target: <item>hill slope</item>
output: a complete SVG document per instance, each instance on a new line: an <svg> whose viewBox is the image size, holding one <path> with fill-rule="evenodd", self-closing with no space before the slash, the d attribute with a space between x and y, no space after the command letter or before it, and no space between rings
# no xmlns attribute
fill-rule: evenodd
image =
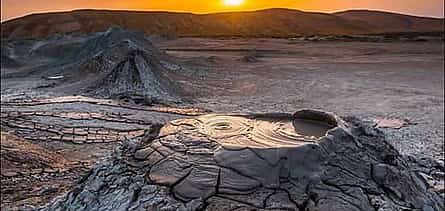
<svg viewBox="0 0 445 211"><path fill-rule="evenodd" d="M351 21L355 21L363 26L365 26L369 29L375 30L376 33L389 32L414 32L437 31L443 31L444 25L443 20L423 17L419 17L386 12L363 10L352 10L348 11L340 12L334 14L344 19Z"/></svg>
<svg viewBox="0 0 445 211"><path fill-rule="evenodd" d="M398 14L370 11L349 11L332 14L305 12L287 9L268 9L259 11L247 12L219 13L198 15L189 13L152 12L122 11L92 10L80 10L69 12L38 14L27 16L2 23L2 38L11 38L22 37L41 38L52 34L89 33L103 31L114 25L118 25L126 29L142 31L148 34L175 36L237 36L260 37L289 37L301 35L352 34L386 33L395 32L420 32L443 31L444 19L424 18Z"/></svg>

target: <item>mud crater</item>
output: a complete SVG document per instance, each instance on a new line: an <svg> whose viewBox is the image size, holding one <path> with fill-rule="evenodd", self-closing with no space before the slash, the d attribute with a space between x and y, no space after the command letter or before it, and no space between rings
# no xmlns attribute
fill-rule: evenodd
<svg viewBox="0 0 445 211"><path fill-rule="evenodd" d="M299 117L297 112L296 116L287 114L250 115L211 114L196 118L195 126L198 132L209 137L224 146L232 146L262 148L295 147L310 143L317 143L317 140L326 135L327 131L335 127L338 123L330 121L330 119L308 119L303 117ZM175 124L180 125L180 120Z"/></svg>

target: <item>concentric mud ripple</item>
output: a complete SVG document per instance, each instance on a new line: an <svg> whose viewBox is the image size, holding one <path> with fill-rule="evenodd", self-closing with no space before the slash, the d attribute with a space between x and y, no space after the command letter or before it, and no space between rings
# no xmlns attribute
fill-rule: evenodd
<svg viewBox="0 0 445 211"><path fill-rule="evenodd" d="M252 120L242 117L235 116L215 115L205 115L198 118L202 123L199 127L200 133L207 135L212 138L216 139L220 139L231 138L235 136L243 135L247 135L252 129Z"/></svg>
<svg viewBox="0 0 445 211"><path fill-rule="evenodd" d="M261 120L255 120L253 130L249 136L251 140L261 144L267 147L280 147L293 146L308 143L314 143L318 138L314 136L306 136L296 133L293 123L292 119L267 119Z"/></svg>
<svg viewBox="0 0 445 211"><path fill-rule="evenodd" d="M281 117L260 117L248 116L226 115L206 115L196 118L201 123L197 125L199 133L203 134L213 139L223 145L263 148L278 147L292 147L309 143L314 143L332 127L320 121L309 121L297 119L291 116ZM296 128L300 126L302 128Z"/></svg>

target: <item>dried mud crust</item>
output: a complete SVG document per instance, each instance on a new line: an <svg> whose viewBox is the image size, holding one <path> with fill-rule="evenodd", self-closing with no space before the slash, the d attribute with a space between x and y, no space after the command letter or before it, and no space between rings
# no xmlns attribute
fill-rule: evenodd
<svg viewBox="0 0 445 211"><path fill-rule="evenodd" d="M209 115L173 121L161 128L152 130L143 137L123 142L113 155L97 165L90 173L67 194L42 208L44 210L417 210L443 210L443 198L433 191L420 175L420 170L413 170L411 163L399 154L385 139L384 135L378 130L371 128L354 118L348 118L346 122L332 114L317 111L305 110L293 114L235 115ZM306 125L286 124L301 120L310 121L308 128L301 130ZM317 136L316 130L322 124L325 135Z"/></svg>
<svg viewBox="0 0 445 211"><path fill-rule="evenodd" d="M96 98L81 96L69 96L57 97L42 99L18 100L14 100L6 102L2 102L2 106L21 107L30 106L45 105L58 104L81 103L119 108L123 108L135 110L148 111L163 113L168 113L189 116L193 116L205 114L209 111L207 110L197 108L177 107L164 106L160 105L146 106L141 106L129 103L125 103L120 101L115 100L111 100Z"/></svg>
<svg viewBox="0 0 445 211"><path fill-rule="evenodd" d="M145 133L145 129L116 129L104 127L96 127L82 126L70 127L58 124L44 123L33 120L32 117L38 116L49 117L56 117L69 119L86 120L100 119L111 122L132 123L150 126L152 124L143 122L121 119L117 119L112 115L108 116L98 113L86 113L50 112L4 112L2 118L2 125L15 129L15 132L28 140L45 141L58 141L69 142L77 144L92 143L115 142L122 141L130 138L139 137Z"/></svg>
<svg viewBox="0 0 445 211"><path fill-rule="evenodd" d="M2 189L1 187L2 210L16 210L32 208L32 205L43 205L55 197L67 192L78 178L82 175L86 174L93 164L86 161L71 161L66 159L61 155L43 148L37 145L6 132L1 132L1 179Z"/></svg>
<svg viewBox="0 0 445 211"><path fill-rule="evenodd" d="M179 109L159 106L147 107L122 103L110 100L102 100L77 96L67 97L29 100L2 101L1 121L2 137L2 165L1 178L2 210L32 210L37 206L41 206L70 190L75 183L87 173L98 159L109 155L119 142L143 136L148 131L169 119L178 118L177 112L194 116L195 109ZM138 112L148 116L147 118L138 118Z"/></svg>
<svg viewBox="0 0 445 211"><path fill-rule="evenodd" d="M21 100L2 102L2 106L8 108L1 112L1 126L13 130L15 134L29 140L42 141L57 141L68 142L76 144L114 142L123 141L129 139L143 136L147 128L152 126L152 121L133 119L119 112L112 113L92 112L54 111L29 109L34 106L47 105L54 105L78 103L83 103L105 107L120 109L126 109L134 111L144 111L182 115L195 116L207 112L200 109L192 108L180 108L161 106L156 106L148 107L135 105L112 100L98 99L80 96L67 96L44 99L38 99L25 101Z"/></svg>

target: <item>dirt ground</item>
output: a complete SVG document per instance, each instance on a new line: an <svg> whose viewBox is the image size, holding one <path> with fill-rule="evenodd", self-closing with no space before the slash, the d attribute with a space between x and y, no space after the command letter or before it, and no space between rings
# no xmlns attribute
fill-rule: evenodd
<svg viewBox="0 0 445 211"><path fill-rule="evenodd" d="M404 153L422 156L432 156L443 161L444 117L444 46L442 41L418 42L391 42L383 43L361 42L311 42L269 39L212 39L185 38L175 40L156 42L157 46L188 64L182 74L193 77L193 81L183 81L185 85L192 87L193 95L198 95L195 105L220 112L291 112L303 108L320 109L333 112L343 116L356 116L370 121L381 118L408 120L411 124L407 127L398 130L385 129L395 146ZM194 67L194 63L201 60L209 66L205 69Z"/></svg>
<svg viewBox="0 0 445 211"><path fill-rule="evenodd" d="M356 116L371 123L379 118L403 120L409 124L399 129L384 129L388 138L402 153L420 157L432 157L443 164L444 132L444 41L408 42L339 42L329 41L315 42L281 39L221 39L181 38L171 40L153 39L154 44L169 55L169 59L160 62L170 73L170 79L178 83L190 103L181 106L222 113L253 112L283 112L292 113L303 108L319 109L335 113L341 116ZM87 99L64 102L58 100L40 101L45 98L63 96L69 93L59 87L36 88L47 82L38 73L20 75L20 70L2 69L1 89L2 107L2 130L20 137L42 148L48 154L54 153L65 158L70 165L74 163L75 168L68 165L63 169L74 169L83 173L69 174L59 171L43 176L37 174L39 181L57 180L53 193L59 194L70 188L73 182L81 178L96 161L112 152L119 142L128 138L138 138L144 135L144 130L169 121L200 113L193 110L121 104ZM33 190L30 195L38 199L17 198L13 188L16 181L26 180L33 184L36 174L2 174L2 185L8 185L8 189L2 192L2 199L8 199L7 203L2 203L2 208L11 209L31 204L35 206L42 205L52 198L47 197L44 187Z"/></svg>

